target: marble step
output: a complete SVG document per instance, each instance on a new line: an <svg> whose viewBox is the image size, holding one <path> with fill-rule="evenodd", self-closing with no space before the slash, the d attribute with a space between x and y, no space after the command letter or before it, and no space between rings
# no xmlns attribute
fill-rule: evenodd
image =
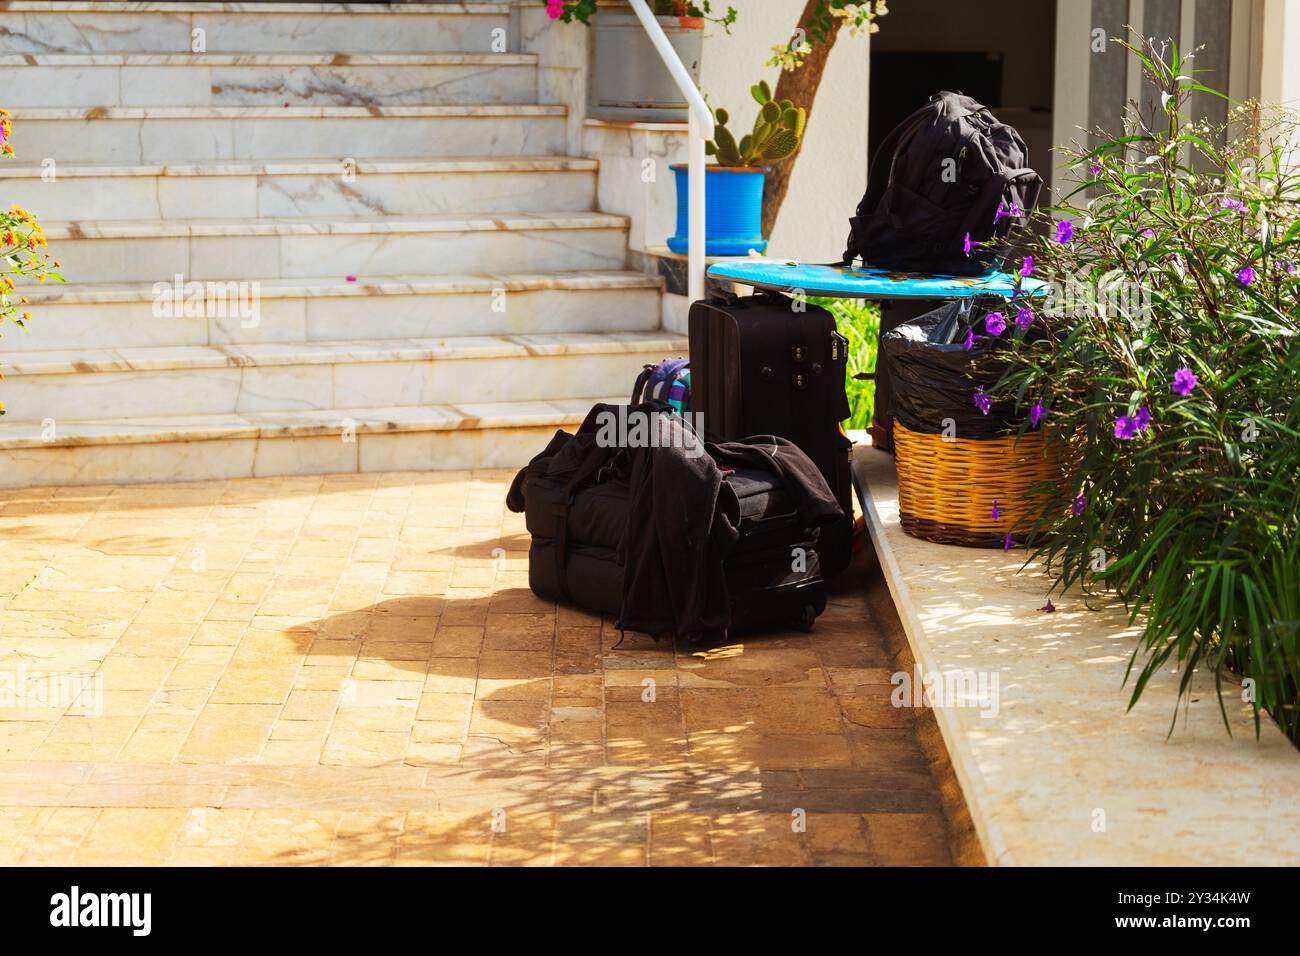
<svg viewBox="0 0 1300 956"><path fill-rule="evenodd" d="M623 269L626 261L626 220L621 216L592 212L554 212L465 218L460 216L400 216L347 219L214 220L169 221L145 220L54 222L45 225L50 248L65 277L82 283L171 281L177 275L185 280L256 280L315 276L358 277L475 272L488 268L496 272L531 272Z"/></svg>
<svg viewBox="0 0 1300 956"><path fill-rule="evenodd" d="M650 331L660 327L660 278L635 271L365 277L351 284L341 277L260 281L255 298L240 299L223 286L165 284L159 291L150 283L90 285L48 283L25 287L33 319L26 329L9 328L0 343L0 356L43 350L219 345L246 342L307 343L365 337L368 341L477 335L524 335L543 332Z"/></svg>
<svg viewBox="0 0 1300 956"><path fill-rule="evenodd" d="M287 106L354 106L536 103L537 97L536 55L503 53L311 54L293 53L229 54L189 53L0 54L0 68L7 78L5 98L10 107Z"/></svg>
<svg viewBox="0 0 1300 956"><path fill-rule="evenodd" d="M6 179L23 179L12 188L21 191L23 205L43 221L117 219L273 218L313 216L359 216L526 212L549 210L589 210L594 208L597 162L589 158L533 157L341 162L333 160L307 160L276 162L228 161L156 164L56 164L51 177L48 167L32 164L5 165L0 171Z"/></svg>
<svg viewBox="0 0 1300 956"><path fill-rule="evenodd" d="M687 352L686 340L672 332L556 333L520 336L477 336L382 341L360 340L300 344L250 343L239 345L31 352L9 357L4 372L5 423L81 420L112 410L113 417L130 418L164 415L232 415L273 411L324 411L344 407L390 407L564 399L629 392L642 365Z"/></svg>
<svg viewBox="0 0 1300 956"><path fill-rule="evenodd" d="M428 159L471 155L492 156L562 155L566 150L565 107L558 105L474 104L430 106L287 106L147 107L50 107L12 108L18 157L29 162L87 162L142 163L232 160L321 159L341 163L347 159Z"/></svg>
<svg viewBox="0 0 1300 956"><path fill-rule="evenodd" d="M282 52L388 52L489 51L499 46L509 28L509 3L344 4L332 3L82 2L78 0L11 0L0 7L0 52L31 53L192 52L198 29L207 53Z"/></svg>
<svg viewBox="0 0 1300 956"><path fill-rule="evenodd" d="M337 408L323 411L271 412L257 414L76 420L26 424L0 423L0 487L176 481L301 474L520 467L543 449L558 427L573 431L596 401L627 401L618 395L612 397L506 403L472 402L430 406Z"/></svg>

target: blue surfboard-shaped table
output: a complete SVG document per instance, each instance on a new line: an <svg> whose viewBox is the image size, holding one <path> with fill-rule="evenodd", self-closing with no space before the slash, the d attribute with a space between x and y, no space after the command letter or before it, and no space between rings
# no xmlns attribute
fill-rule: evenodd
<svg viewBox="0 0 1300 956"><path fill-rule="evenodd" d="M708 269L709 276L759 288L787 293L842 298L883 299L954 299L985 295L994 295L1009 298L1016 294L1017 279L1020 283L1020 296L1038 296L1048 294L1049 284L1031 277L1023 279L1006 272L993 272L978 276L958 276L899 272L876 268L811 264L773 258L755 258L718 263Z"/></svg>

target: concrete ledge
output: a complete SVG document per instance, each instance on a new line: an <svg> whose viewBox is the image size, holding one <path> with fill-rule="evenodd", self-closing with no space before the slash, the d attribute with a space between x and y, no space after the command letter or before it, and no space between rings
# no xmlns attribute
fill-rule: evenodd
<svg viewBox="0 0 1300 956"><path fill-rule="evenodd" d="M1300 752L1266 719L1257 742L1250 712L1233 687L1224 686L1232 736L1225 732L1210 674L1198 674L1190 705L1179 708L1172 736L1177 674L1157 675L1131 712L1123 676L1137 635L1120 605L1088 610L1080 594L1054 595L1055 613L1042 612L1049 580L1034 566L1020 570L1025 553L935 545L904 535L899 524L894 459L861 445L855 451L855 478L872 542L914 660L921 675L971 674L993 693L960 695L931 709L985 859L992 865L1294 865L1300 862Z"/></svg>

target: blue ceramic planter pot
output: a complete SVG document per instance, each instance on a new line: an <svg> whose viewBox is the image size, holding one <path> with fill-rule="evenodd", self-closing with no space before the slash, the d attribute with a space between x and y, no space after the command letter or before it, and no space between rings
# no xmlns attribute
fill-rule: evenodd
<svg viewBox="0 0 1300 956"><path fill-rule="evenodd" d="M706 170L705 209L706 254L712 256L744 256L751 250L762 254L768 245L761 233L763 189L766 169L707 166ZM668 240L668 247L675 253L688 254L688 173L686 165L672 165L676 184L677 212L675 235Z"/></svg>

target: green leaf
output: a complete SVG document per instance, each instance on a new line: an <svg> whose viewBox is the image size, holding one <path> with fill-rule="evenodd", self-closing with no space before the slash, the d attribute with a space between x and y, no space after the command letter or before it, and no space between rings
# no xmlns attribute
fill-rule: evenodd
<svg viewBox="0 0 1300 956"><path fill-rule="evenodd" d="M769 161L775 161L788 157L796 151L799 145L799 137L789 130L782 129L775 132L764 145L760 157Z"/></svg>

